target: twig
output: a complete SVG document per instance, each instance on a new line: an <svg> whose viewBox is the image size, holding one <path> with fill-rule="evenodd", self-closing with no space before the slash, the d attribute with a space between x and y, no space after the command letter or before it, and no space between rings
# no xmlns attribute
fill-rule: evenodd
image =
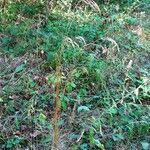
<svg viewBox="0 0 150 150"><path fill-rule="evenodd" d="M85 131L85 130L84 128L79 138L76 142L79 142L82 138Z"/></svg>

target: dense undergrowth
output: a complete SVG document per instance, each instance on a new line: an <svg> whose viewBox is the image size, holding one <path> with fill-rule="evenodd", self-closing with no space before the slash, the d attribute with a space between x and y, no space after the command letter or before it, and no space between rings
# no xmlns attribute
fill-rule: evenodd
<svg viewBox="0 0 150 150"><path fill-rule="evenodd" d="M0 17L0 132L0 149L32 149L47 150L53 148L53 131L53 121L55 110L55 100L57 96L56 89L56 83L59 83L59 99L61 103L61 110L59 122L59 136L57 148L62 150L69 149L73 150L112 149L120 150L137 149L142 149L146 150L150 149L150 66L150 27L150 22L149 18L150 8L149 0L106 1L99 1L85 0L81 1L61 0L48 2L43 0L35 1L15 1L11 0L5 3L1 2Z"/></svg>

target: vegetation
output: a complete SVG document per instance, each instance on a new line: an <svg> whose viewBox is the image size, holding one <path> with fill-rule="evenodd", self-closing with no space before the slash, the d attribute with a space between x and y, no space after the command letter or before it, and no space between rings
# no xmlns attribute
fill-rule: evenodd
<svg viewBox="0 0 150 150"><path fill-rule="evenodd" d="M52 149L71 150L89 150L98 149L105 150L109 149L122 150L126 150L130 149L135 150L146 150L150 149L150 52L150 5L149 0L83 0L79 1L75 0L21 0L2 0L0 3L0 81L0 149L23 150L27 149L46 150Z"/></svg>

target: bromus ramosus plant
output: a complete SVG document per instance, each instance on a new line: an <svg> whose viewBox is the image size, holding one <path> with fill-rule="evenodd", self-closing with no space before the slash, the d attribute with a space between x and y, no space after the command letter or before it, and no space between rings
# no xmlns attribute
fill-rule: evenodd
<svg viewBox="0 0 150 150"><path fill-rule="evenodd" d="M64 46L69 45L71 45L73 47L77 46L77 43L73 42L71 38L66 37L63 42L61 46L60 50L57 55L56 60L56 69L54 85L55 89L55 109L53 124L53 147L54 149L58 149L60 135L59 134L59 123L61 112L61 98L62 100L65 94L66 89L66 85L68 81L71 78L67 77L70 78L64 82L66 82L63 88L62 86L62 82L65 77L64 76L61 70L61 69L63 65L62 59L62 55L64 51ZM62 96L59 95L62 93Z"/></svg>
<svg viewBox="0 0 150 150"><path fill-rule="evenodd" d="M54 122L54 131L53 144L56 149L58 147L59 133L59 123L58 125L59 121L61 107L60 96L59 98L60 90L60 83L61 85L60 80L60 67L59 65L56 69L56 77L55 88L56 96L55 103L55 107Z"/></svg>
<svg viewBox="0 0 150 150"><path fill-rule="evenodd" d="M60 49L57 54L56 61L56 70L54 79L55 97L55 109L53 121L53 144L52 149L57 149L59 148L59 144L61 145L61 143L59 143L60 138L59 128L59 124L61 113L61 105L62 101L61 101L64 97L67 91L66 90L68 83L70 83L71 80L73 80L73 73L74 67L68 72L68 76L66 77L63 73L62 69L65 62L65 60L63 60L63 54L65 50L65 48L70 47L72 47L74 49L80 46L74 41L70 38L69 37L65 37L63 41Z"/></svg>
<svg viewBox="0 0 150 150"><path fill-rule="evenodd" d="M52 148L56 149L58 148L59 136L59 122L61 107L60 95L61 81L61 56L59 53L56 59L57 62L56 67L56 71L54 84L55 92L55 108L53 124L53 146Z"/></svg>

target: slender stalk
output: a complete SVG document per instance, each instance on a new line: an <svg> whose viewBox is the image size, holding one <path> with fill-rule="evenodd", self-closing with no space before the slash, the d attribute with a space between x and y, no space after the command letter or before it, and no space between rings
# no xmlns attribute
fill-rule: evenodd
<svg viewBox="0 0 150 150"><path fill-rule="evenodd" d="M58 148L59 134L59 124L60 112L61 108L59 95L60 93L60 67L58 66L56 70L57 76L57 80L55 84L55 90L56 96L55 103L55 107L54 122L54 138L53 142L54 148L58 149L56 148Z"/></svg>

